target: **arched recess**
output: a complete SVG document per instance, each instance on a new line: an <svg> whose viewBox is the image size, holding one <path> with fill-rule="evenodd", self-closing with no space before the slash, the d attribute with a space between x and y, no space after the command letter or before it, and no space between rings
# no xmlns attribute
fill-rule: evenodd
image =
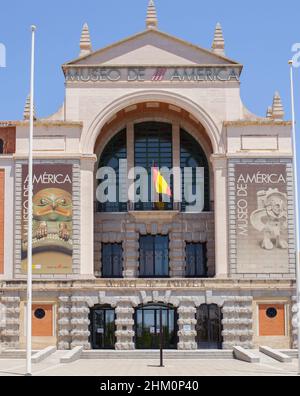
<svg viewBox="0 0 300 396"><path fill-rule="evenodd" d="M220 154L224 153L225 145L216 122L208 113L208 112L195 102L179 94L167 91L150 90L146 91L144 90L137 92L128 94L112 102L107 106L97 115L88 128L83 131L81 138L81 146L84 154L93 154L94 152L96 141L103 127L113 119L118 112L130 106L146 102L160 102L175 106L188 112L191 116L193 118L203 125L213 148L213 154Z"/></svg>

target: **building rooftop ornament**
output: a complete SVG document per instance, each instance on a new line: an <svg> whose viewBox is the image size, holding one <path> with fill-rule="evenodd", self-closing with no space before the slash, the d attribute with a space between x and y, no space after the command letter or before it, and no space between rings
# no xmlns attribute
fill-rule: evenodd
<svg viewBox="0 0 300 396"><path fill-rule="evenodd" d="M79 56L81 57L89 54L92 53L92 46L89 29L87 22L83 26L80 42L80 54Z"/></svg>
<svg viewBox="0 0 300 396"><path fill-rule="evenodd" d="M154 5L154 0L149 0L149 2L147 10L146 24L146 28L149 29L157 29L158 27L158 21L155 4Z"/></svg>
<svg viewBox="0 0 300 396"><path fill-rule="evenodd" d="M223 56L225 55L225 42L221 25L220 23L217 23L215 30L213 43L212 46L212 51L217 54Z"/></svg>
<svg viewBox="0 0 300 396"><path fill-rule="evenodd" d="M273 99L272 112L272 118L276 120L283 120L284 116L284 110L280 95L278 92L276 92Z"/></svg>
<svg viewBox="0 0 300 396"><path fill-rule="evenodd" d="M267 109L267 111L266 118L271 119L273 118L273 115L272 106L269 106Z"/></svg>
<svg viewBox="0 0 300 396"><path fill-rule="evenodd" d="M28 95L26 99L26 101L24 109L23 116L24 120L29 120L30 118L30 95ZM35 110L35 106L33 107L34 115L34 120L36 120Z"/></svg>

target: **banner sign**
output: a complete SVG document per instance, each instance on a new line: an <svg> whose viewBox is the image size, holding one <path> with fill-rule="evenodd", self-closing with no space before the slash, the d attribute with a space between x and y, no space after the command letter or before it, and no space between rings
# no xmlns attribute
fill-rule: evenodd
<svg viewBox="0 0 300 396"><path fill-rule="evenodd" d="M237 273L277 273L288 272L288 237L287 233L288 223L288 217L287 178L286 165L282 164L270 164L266 165L250 164L237 164L235 168L236 229L237 257Z"/></svg>
<svg viewBox="0 0 300 396"><path fill-rule="evenodd" d="M70 67L66 68L65 73L67 82L125 82L201 82L205 81L210 82L216 81L223 82L239 82L241 70L239 67L192 67L182 68L178 67L170 68L161 67L157 68L153 67L146 68L142 67L131 68L97 67Z"/></svg>
<svg viewBox="0 0 300 396"><path fill-rule="evenodd" d="M73 211L72 196L72 165L53 165L45 164L41 165L35 165L33 171L33 274L72 274L72 257L73 253L72 234L73 223L72 220ZM22 171L22 272L27 273L28 222L28 166L23 164Z"/></svg>

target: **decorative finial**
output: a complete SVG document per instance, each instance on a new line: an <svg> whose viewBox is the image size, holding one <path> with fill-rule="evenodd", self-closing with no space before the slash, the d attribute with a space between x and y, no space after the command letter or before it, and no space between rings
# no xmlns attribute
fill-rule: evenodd
<svg viewBox="0 0 300 396"><path fill-rule="evenodd" d="M26 99L26 101L24 109L23 116L24 120L29 120L30 118L30 103L31 105L30 95L28 95ZM35 109L35 105L33 108L34 118L34 120L36 120Z"/></svg>
<svg viewBox="0 0 300 396"><path fill-rule="evenodd" d="M273 118L273 113L272 106L270 106L267 108L267 112L266 117L269 119Z"/></svg>
<svg viewBox="0 0 300 396"><path fill-rule="evenodd" d="M220 23L217 23L215 30L213 43L212 46L212 51L219 55L225 56L225 43L222 28Z"/></svg>
<svg viewBox="0 0 300 396"><path fill-rule="evenodd" d="M272 118L276 120L283 120L285 114L284 112L284 108L281 99L280 94L277 92L276 92L273 99L272 112Z"/></svg>
<svg viewBox="0 0 300 396"><path fill-rule="evenodd" d="M83 26L80 42L80 57L90 54L92 51L92 45L89 30L88 24L86 22Z"/></svg>
<svg viewBox="0 0 300 396"><path fill-rule="evenodd" d="M158 27L158 21L155 4L154 5L154 0L149 0L149 2L147 10L146 24L146 28L149 29L157 29Z"/></svg>

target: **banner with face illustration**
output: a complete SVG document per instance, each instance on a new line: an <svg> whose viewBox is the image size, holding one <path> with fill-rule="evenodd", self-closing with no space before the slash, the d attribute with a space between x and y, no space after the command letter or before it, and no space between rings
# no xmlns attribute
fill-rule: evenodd
<svg viewBox="0 0 300 396"><path fill-rule="evenodd" d="M73 253L72 236L72 230L73 226L72 221L73 208L72 201L72 165L50 165L35 165L33 171L33 274L68 274L72 273L72 257ZM22 272L27 273L28 222L28 165L22 166Z"/></svg>
<svg viewBox="0 0 300 396"><path fill-rule="evenodd" d="M287 233L288 223L287 181L286 164L270 164L266 165L258 164L237 164L235 167L235 186L236 212L237 266L238 273L283 273L288 272L288 237Z"/></svg>

